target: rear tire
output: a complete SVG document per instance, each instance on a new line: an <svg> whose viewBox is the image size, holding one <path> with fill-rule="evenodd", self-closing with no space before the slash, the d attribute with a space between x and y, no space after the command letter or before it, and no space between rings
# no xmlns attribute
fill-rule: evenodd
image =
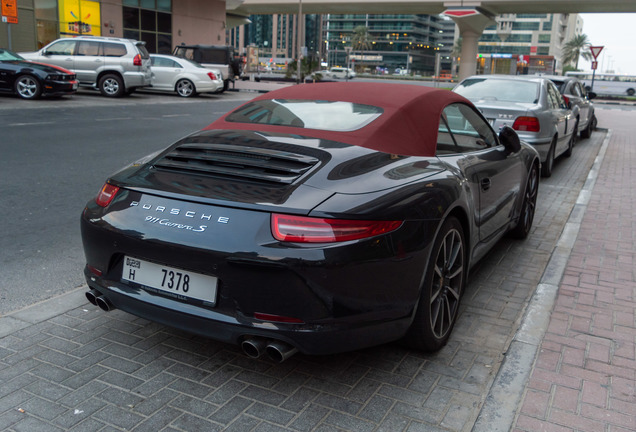
<svg viewBox="0 0 636 432"><path fill-rule="evenodd" d="M457 319L461 295L464 291L467 269L467 255L463 229L458 219L454 217L449 217L442 226L434 242L421 289L420 297L413 323L404 338L404 342L412 348L428 352L433 352L442 348L447 342Z"/></svg>
<svg viewBox="0 0 636 432"><path fill-rule="evenodd" d="M175 90L179 96L187 98L192 97L196 95L196 90L194 84L190 80L186 79L181 79L176 83Z"/></svg>
<svg viewBox="0 0 636 432"><path fill-rule="evenodd" d="M518 222L515 228L510 231L511 236L518 239L526 239L531 229L536 209L536 204L538 192L539 180L539 175L537 166L534 163L528 175L528 178Z"/></svg>
<svg viewBox="0 0 636 432"><path fill-rule="evenodd" d="M100 78L99 83L99 89L102 95L109 97L120 97L125 94L125 89L123 81L118 75L112 74L107 74Z"/></svg>
<svg viewBox="0 0 636 432"><path fill-rule="evenodd" d="M33 99L37 99L41 96L42 90L41 86L38 80L34 77L30 75L22 75L15 80L14 89L16 93L20 98L29 100Z"/></svg>
<svg viewBox="0 0 636 432"><path fill-rule="evenodd" d="M572 154L573 148L575 146L578 141L578 131L579 119L577 118L573 132L570 139L568 143L568 149L564 152L564 156L569 158Z"/></svg>
<svg viewBox="0 0 636 432"><path fill-rule="evenodd" d="M592 132L594 128L595 116L592 116L589 120L586 128L582 131L581 132L581 138L582 138L586 139L591 137Z"/></svg>
<svg viewBox="0 0 636 432"><path fill-rule="evenodd" d="M556 142L556 136L551 143L546 160L542 165L541 170L541 175L544 177L551 177L554 163L554 158Z"/></svg>

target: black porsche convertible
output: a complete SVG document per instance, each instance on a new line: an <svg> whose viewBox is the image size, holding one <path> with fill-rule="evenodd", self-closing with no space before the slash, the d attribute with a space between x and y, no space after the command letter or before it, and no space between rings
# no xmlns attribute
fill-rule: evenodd
<svg viewBox="0 0 636 432"><path fill-rule="evenodd" d="M74 94L78 88L78 82L74 73L68 70L52 65L28 61L17 54L5 49L0 49L0 92L13 93L24 99L36 99L43 95L57 96Z"/></svg>
<svg viewBox="0 0 636 432"><path fill-rule="evenodd" d="M307 354L330 354L401 340L417 350L436 351L446 344L453 328L469 270L505 234L524 239L531 231L538 190L540 162L536 151L505 126L497 135L470 101L451 91L411 85L364 83L323 83L292 86L264 94L233 110L203 130L182 139L162 151L135 162L109 178L95 199L89 201L81 217L89 301L107 311L115 308L183 330L241 346L251 358L266 354L280 362L298 351Z"/></svg>

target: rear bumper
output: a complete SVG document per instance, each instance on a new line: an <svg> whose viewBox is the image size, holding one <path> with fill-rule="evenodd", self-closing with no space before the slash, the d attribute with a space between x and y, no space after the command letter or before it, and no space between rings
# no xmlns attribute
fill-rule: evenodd
<svg viewBox="0 0 636 432"><path fill-rule="evenodd" d="M124 201L120 207L127 215L100 214L102 210L89 203L81 219L82 237L87 264L100 271L96 273L84 269L88 285L102 294L117 308L144 318L217 340L237 344L248 336L259 336L284 341L306 354L330 354L378 345L401 338L409 328L420 293L421 282L437 223L405 222L402 227L390 234L331 246L282 245L271 237L269 213L187 204L193 213L223 215L230 219L235 227L209 222L205 232L172 229L147 221L154 218L155 210L145 210L140 206L128 207ZM123 280L124 256L129 256L163 265L216 277L218 281L214 306L188 298L173 298L150 288ZM301 323L293 324L257 319L258 314L297 318ZM171 201L163 200L162 205L172 208Z"/></svg>
<svg viewBox="0 0 636 432"><path fill-rule="evenodd" d="M141 72L125 72L123 76L124 84L127 89L131 88L150 87L151 85L151 73Z"/></svg>

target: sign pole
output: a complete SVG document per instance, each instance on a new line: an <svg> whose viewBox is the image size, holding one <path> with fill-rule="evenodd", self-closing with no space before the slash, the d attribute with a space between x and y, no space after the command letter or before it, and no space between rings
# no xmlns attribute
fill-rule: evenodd
<svg viewBox="0 0 636 432"><path fill-rule="evenodd" d="M590 51L594 59L594 63L593 61L592 66L593 71L592 80L590 88L590 91L594 90L593 89L595 77L596 68L597 62L597 58L601 51L603 50L604 46L590 46Z"/></svg>

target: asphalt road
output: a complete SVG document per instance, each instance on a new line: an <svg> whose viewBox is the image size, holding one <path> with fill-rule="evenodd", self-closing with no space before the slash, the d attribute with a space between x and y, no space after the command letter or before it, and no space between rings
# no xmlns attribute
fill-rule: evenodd
<svg viewBox="0 0 636 432"><path fill-rule="evenodd" d="M255 96L250 93L228 93L220 95L208 95L186 100L176 96L145 93L136 93L129 97L115 100L102 97L90 90L82 90L76 95L66 98L25 101L9 96L0 97L0 315L49 298L84 284L83 273L84 259L79 229L79 217L86 202L96 194L110 174L129 163L147 154L168 146L176 140L207 125L229 110Z"/></svg>

